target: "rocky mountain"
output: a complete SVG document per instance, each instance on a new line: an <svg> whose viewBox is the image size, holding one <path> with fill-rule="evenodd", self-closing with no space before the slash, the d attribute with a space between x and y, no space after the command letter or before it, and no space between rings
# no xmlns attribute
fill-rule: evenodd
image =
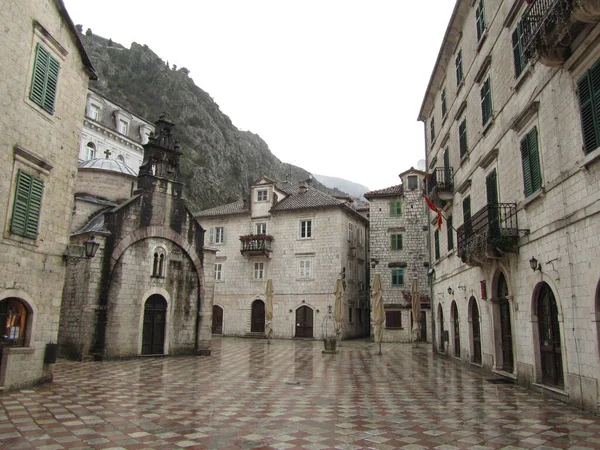
<svg viewBox="0 0 600 450"><path fill-rule="evenodd" d="M178 68L171 67L146 46L133 43L130 49L94 34L89 30L80 36L98 75L98 81L90 81L90 86L112 101L150 121L156 120L162 112L168 112L176 125L175 133L180 141L183 152L181 167L185 188L184 194L193 210L199 210L234 201L248 194L250 184L262 175L279 180L290 179L294 181L306 180L311 176L309 172L299 167L284 163L272 154L264 140L252 132L239 130L222 111L210 95L194 84L185 67ZM342 191L327 188L318 182L313 182L314 186L333 195L345 195Z"/></svg>
<svg viewBox="0 0 600 450"><path fill-rule="evenodd" d="M347 180L341 178L322 175L314 174L314 176L318 181L324 185L329 188L336 189L347 193L351 196L356 198L363 199L363 194L369 191L370 189L363 185Z"/></svg>

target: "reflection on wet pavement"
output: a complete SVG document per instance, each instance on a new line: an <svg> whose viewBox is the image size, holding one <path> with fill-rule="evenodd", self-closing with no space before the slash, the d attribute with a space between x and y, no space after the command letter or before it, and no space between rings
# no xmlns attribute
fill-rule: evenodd
<svg viewBox="0 0 600 450"><path fill-rule="evenodd" d="M62 361L55 366L55 383L0 394L0 447L14 449L143 449L147 448L238 449L265 448L292 449L495 448L600 448L600 418L515 386L487 382L489 376L442 358L432 356L429 345L383 344L383 355L378 357L376 345L363 341L344 341L337 355L322 354L323 343L313 341L276 341L215 338L212 357L144 358L133 360L83 363Z"/></svg>

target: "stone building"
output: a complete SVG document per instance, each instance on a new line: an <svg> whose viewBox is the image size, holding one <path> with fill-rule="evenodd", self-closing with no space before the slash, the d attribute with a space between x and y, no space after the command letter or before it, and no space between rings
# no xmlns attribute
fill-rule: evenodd
<svg viewBox="0 0 600 450"><path fill-rule="evenodd" d="M412 328L413 324L412 309L412 280L417 278L420 291L421 313L421 340L430 340L430 304L429 287L427 275L429 263L427 237L427 222L423 198L424 180L425 173L412 168L400 174L401 184L379 190L367 192L363 195L369 202L369 227L370 281L371 285L376 274L380 275L382 283L385 318L383 342L413 342Z"/></svg>
<svg viewBox="0 0 600 450"><path fill-rule="evenodd" d="M600 73L600 14L595 1L537 0L457 0L418 116L426 127L426 152L429 178L427 193L446 218L439 233L433 226L430 237L434 276L435 350L543 393L597 412L599 401L600 350L598 340L600 329L600 162L600 118L598 77Z"/></svg>
<svg viewBox="0 0 600 450"><path fill-rule="evenodd" d="M114 159L132 168L137 173L143 157L143 145L147 143L150 135L154 130L154 125L144 119L111 101L94 90L89 88L88 92L80 142L79 160L83 161L101 158Z"/></svg>
<svg viewBox="0 0 600 450"><path fill-rule="evenodd" d="M0 220L3 229L0 239L0 389L16 388L52 379L53 345L57 338L62 289L66 270L62 256L67 247L77 164L78 142L81 131L81 112L84 107L89 78L95 77L91 63L83 48L73 24L61 0L5 0L0 9L0 25L2 29L0 88L2 111L0 118L0 160L3 174L0 178Z"/></svg>
<svg viewBox="0 0 600 450"><path fill-rule="evenodd" d="M265 305L267 280L272 279L274 292L272 326L275 338L321 338L323 334L322 326L329 307L333 307L336 280L342 279L345 286L343 339L368 335L368 304L366 280L367 260L367 244L365 238L368 220L354 209L348 199L340 200L303 183L277 182L262 176L251 187L250 201L242 200L200 212L196 216L210 237L210 245L218 250L215 267L215 292L213 312L213 332L227 335L244 336L252 333L263 337L265 330Z"/></svg>
<svg viewBox="0 0 600 450"><path fill-rule="evenodd" d="M210 354L214 253L203 249L204 232L185 205L179 171L181 151L173 136L173 124L164 116L156 122L156 132L144 146L144 159L136 179L135 171L117 160L99 159L81 162L78 176L71 242L79 245L94 238L100 245L98 255L90 260L73 260L67 275L61 312L58 344L61 354L70 358L87 359L121 358L150 355ZM136 185L131 196L132 182Z"/></svg>

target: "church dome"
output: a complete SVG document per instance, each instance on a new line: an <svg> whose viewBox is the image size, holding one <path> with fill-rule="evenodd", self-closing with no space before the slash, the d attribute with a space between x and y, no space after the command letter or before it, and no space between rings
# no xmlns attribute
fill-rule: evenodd
<svg viewBox="0 0 600 450"><path fill-rule="evenodd" d="M99 158L94 159L81 161L78 164L78 169L88 169L101 170L119 173L132 176L137 177L137 173L135 170L123 163L113 159Z"/></svg>

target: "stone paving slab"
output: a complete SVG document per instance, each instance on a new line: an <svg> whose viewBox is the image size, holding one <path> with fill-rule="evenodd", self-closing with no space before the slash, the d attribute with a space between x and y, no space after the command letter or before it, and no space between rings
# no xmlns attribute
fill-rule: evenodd
<svg viewBox="0 0 600 450"><path fill-rule="evenodd" d="M486 375L432 354L428 345L382 344L383 356L378 356L376 345L363 341L343 341L337 355L322 354L322 342L284 340L274 341L214 338L212 357L143 358L124 361L86 362L59 361L56 366L54 383L0 394L0 449L234 449L496 449L600 449L600 418L514 385L492 384L486 380Z"/></svg>

